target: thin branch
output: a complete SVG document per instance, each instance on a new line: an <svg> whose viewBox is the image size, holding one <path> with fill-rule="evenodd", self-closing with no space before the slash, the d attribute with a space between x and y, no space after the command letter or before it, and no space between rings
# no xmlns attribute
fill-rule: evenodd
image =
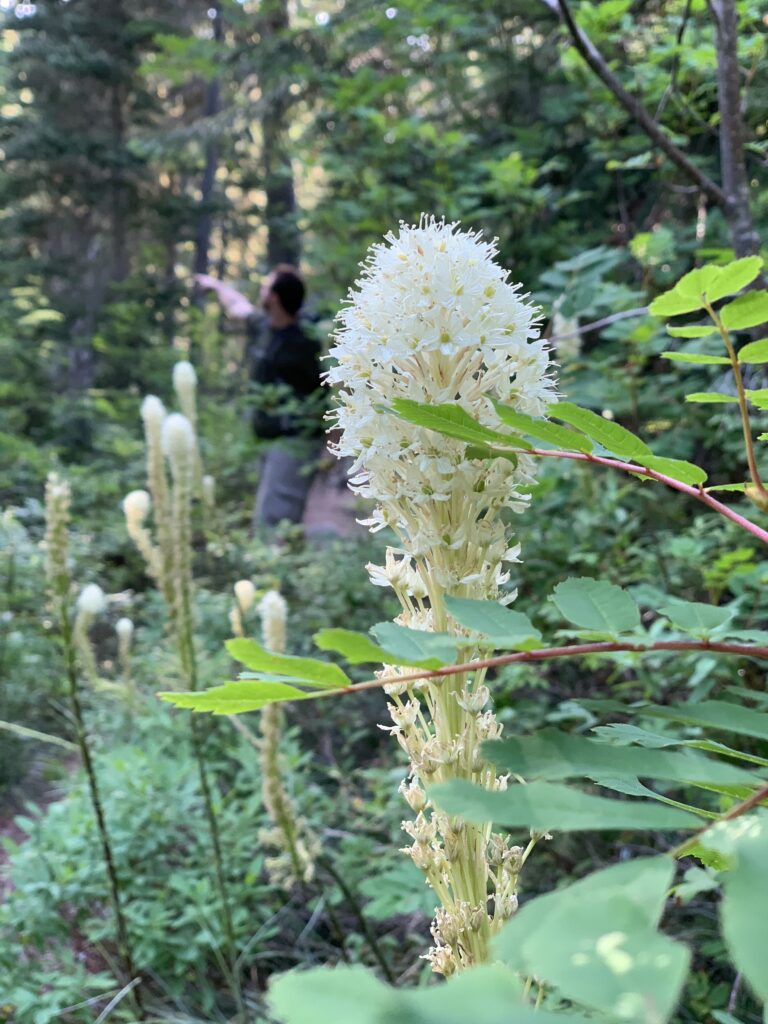
<svg viewBox="0 0 768 1024"><path fill-rule="evenodd" d="M672 65L670 73L670 81L665 90L656 112L654 120L658 121L661 117L669 96L676 91L680 60L680 49L682 44L682 40L690 17L692 6L692 0L686 0L686 5L676 36L676 48L673 57Z"/></svg>
<svg viewBox="0 0 768 1024"><path fill-rule="evenodd" d="M683 640L679 641L658 641L647 644L628 641L611 641L576 644L511 653L431 670L422 670L397 676L382 677L332 689L322 690L302 695L302 699L318 699L379 688L389 685L411 684L428 679L433 679L518 663L537 662L577 656L600 655L621 652L639 653L685 651L701 651L751 657L762 660L768 660L768 646L706 641Z"/></svg>
<svg viewBox="0 0 768 1024"><path fill-rule="evenodd" d="M649 137L688 178L718 206L726 208L728 203L725 193L711 178L702 172L672 140L635 97L627 91L609 67L603 56L575 21L566 0L543 0L550 9L558 11L569 32L574 45L585 61Z"/></svg>
<svg viewBox="0 0 768 1024"><path fill-rule="evenodd" d="M611 324L626 319L644 315L648 312L648 306L643 306L609 315L600 319L583 325L579 325L578 330L561 333L555 336L549 337L547 340L554 343L567 338L576 337L588 332Z"/></svg>
<svg viewBox="0 0 768 1024"><path fill-rule="evenodd" d="M517 449L511 447L498 450L513 451L518 454L540 457L553 457L598 464L634 475L652 479L691 497L727 518L764 543L768 545L768 532L746 518L728 506L714 498L702 488L689 485L653 470L631 463L626 463L619 460L587 453L580 453L561 450ZM488 445L496 450L496 445Z"/></svg>

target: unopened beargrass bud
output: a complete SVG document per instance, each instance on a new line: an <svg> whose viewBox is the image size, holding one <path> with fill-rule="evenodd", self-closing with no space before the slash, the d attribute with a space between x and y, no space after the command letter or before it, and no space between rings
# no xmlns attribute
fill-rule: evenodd
<svg viewBox="0 0 768 1024"><path fill-rule="evenodd" d="M173 386L179 401L182 412L194 427L197 420L196 393L197 385L197 375L195 369L189 361L181 360L174 365L172 376Z"/></svg>
<svg viewBox="0 0 768 1024"><path fill-rule="evenodd" d="M79 662L84 675L92 685L99 686L99 673L96 658L89 634L89 630L96 617L106 609L106 599L103 591L97 584L88 584L81 591L77 599L73 635Z"/></svg>
<svg viewBox="0 0 768 1024"><path fill-rule="evenodd" d="M60 592L68 587L68 569L67 565L68 545L68 532L71 498L71 491L68 483L60 478L56 473L50 473L47 479L45 493L46 523L45 543L46 559L46 574L49 586L53 592Z"/></svg>
<svg viewBox="0 0 768 1024"><path fill-rule="evenodd" d="M546 346L539 338L538 313L495 260L495 245L445 222L423 217L418 226L403 226L372 249L339 320L327 381L339 386L337 455L352 459L351 490L378 502L368 524L373 531L388 526L398 535L399 549L388 549L384 566L367 566L372 583L392 587L403 608L396 622L414 629L451 632L461 638L459 661L466 662L480 654L446 609L445 596L512 601L509 565L518 561L519 546L512 543L504 510L525 511L534 474L534 460L522 454L516 461L477 459L464 442L439 435L383 412L399 397L433 405L452 402L484 426L497 429L501 424L493 399L530 416L543 416L555 395ZM429 803L423 786L460 778L493 790L507 785L482 758L481 742L500 736L482 671L413 684L397 682L404 670L385 666L382 676L393 726L387 727L409 758L410 782L401 789L416 818L402 824L413 843L405 850L426 876L440 903L432 928L434 944L428 955L434 970L447 975L489 960L491 937L514 910L520 863L485 826L457 823Z"/></svg>
<svg viewBox="0 0 768 1024"><path fill-rule="evenodd" d="M298 817L293 803L286 790L282 774L280 751L283 723L283 710L279 704L269 704L261 712L261 743L262 793L265 807L275 827L261 833L260 837L264 843L278 848L278 855L266 859L265 863L273 882L287 888L298 882L309 882L314 876L316 858L319 852L319 843L304 819ZM286 646L286 629L287 605L279 592L272 590L263 597L258 608L261 619L264 646L276 653L284 653Z"/></svg>
<svg viewBox="0 0 768 1024"><path fill-rule="evenodd" d="M134 630L134 623L129 617L121 617L115 624L115 630L118 640L118 661L122 675L126 682L130 682L131 676L131 653Z"/></svg>
<svg viewBox="0 0 768 1024"><path fill-rule="evenodd" d="M172 600L171 579L173 555L172 550L170 493L164 465L162 442L163 425L167 414L164 406L160 399L150 394L142 401L141 414L144 426L147 466L147 483L152 502L157 544L159 554L154 574L168 605Z"/></svg>

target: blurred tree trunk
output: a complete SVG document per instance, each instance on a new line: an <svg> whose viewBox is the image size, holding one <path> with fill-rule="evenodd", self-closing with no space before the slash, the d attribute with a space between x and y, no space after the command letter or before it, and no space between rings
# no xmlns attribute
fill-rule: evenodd
<svg viewBox="0 0 768 1024"><path fill-rule="evenodd" d="M281 75L280 52L290 27L288 0L265 0L262 9L262 33L268 55L266 63L260 70L264 111L261 121L263 148L262 160L266 198L265 218L267 230L267 260L269 267L280 263L299 264L301 252L300 237L297 224L297 211L289 135L288 113L290 108L290 96Z"/></svg>
<svg viewBox="0 0 768 1024"><path fill-rule="evenodd" d="M746 167L744 144L745 134L741 103L741 77L738 59L738 16L734 0L708 0L715 25L718 76L719 136L722 185L726 200L725 215L729 225L735 253L739 257L760 253L760 239L755 226L750 205L749 185Z"/></svg>
<svg viewBox="0 0 768 1024"><path fill-rule="evenodd" d="M200 212L195 229L193 271L203 274L208 272L212 227L211 205L214 194L216 175L219 162L219 144L218 137L214 135L206 143L204 168L201 183ZM210 80L206 87L203 113L204 125L206 120L215 117L221 111L221 80L217 77ZM223 27L220 0L212 0L211 9L213 16L214 39L219 43L223 38ZM204 305L204 294L200 289L196 289L194 297L195 304L199 306Z"/></svg>

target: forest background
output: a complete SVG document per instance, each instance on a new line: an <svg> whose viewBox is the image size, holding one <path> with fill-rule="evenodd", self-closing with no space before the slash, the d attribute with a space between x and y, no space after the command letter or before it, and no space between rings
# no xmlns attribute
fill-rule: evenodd
<svg viewBox="0 0 768 1024"><path fill-rule="evenodd" d="M148 392L170 401L172 365L184 357L198 369L202 455L216 477L216 513L198 539L196 607L204 680L212 686L231 671L224 649L233 581L248 576L262 589L279 581L290 606L290 649L303 654L322 625L367 626L394 613L385 595L368 584L364 564L381 560L382 541L360 534L309 545L289 530L282 546L247 533L259 458L248 417L262 396L246 380L243 332L194 288L194 273L214 273L256 297L260 275L277 262L301 263L310 289L308 326L323 343L367 246L397 224L429 211L499 238L500 260L543 307L564 394L733 484L743 479L740 424L732 405L683 403L688 390L729 392L730 380L718 364L685 366L660 358L671 342L646 306L694 265L758 252L767 227L767 15L758 0L611 0L567 6L560 1L366 3L96 0L3 3L0 69L0 498L0 602L0 719L56 737L60 745L2 732L0 767L5 856L0 933L0 1019L93 1021L120 987L89 803L72 752L59 648L43 589L43 498L46 474L57 468L73 485L75 579L99 582L110 596L109 614L93 634L101 675L118 671L114 620L128 613L137 624L132 673L147 698L136 715L108 694L92 694L89 708L120 864L131 866L127 904L156 1005L184 1019L224 1019L229 1012L221 925L211 915L202 808L190 777L191 754L175 717L151 697L177 670L163 638L159 602L125 533L119 502L145 478L139 404ZM225 845L238 904L242 962L256 1005L270 975L295 965L350 959L382 965L402 983L425 979L418 959L431 909L421 881L395 854L401 810L391 782L400 771L376 728L382 699L375 693L314 718L297 712L285 754L298 801L332 852L329 874L309 897L290 900L265 877L255 832L263 818L254 748L222 722L208 740L220 772ZM575 467L543 470L535 514L520 529L525 564L519 606L536 606L564 575L620 576L639 599L657 592L765 610L766 562L751 543L731 537L730 526L623 479L599 478ZM594 700L613 685L626 694L701 699L734 681L728 669L708 655L691 656L664 673L627 664L499 672L496 684L501 719L516 732L553 722L581 731L597 722ZM677 1020L759 1020L757 1006L723 957L706 891L687 903L679 925L698 950ZM553 876L612 861L632 840L602 837L588 845L569 838L538 862L528 885L548 889ZM10 824L27 798L44 802ZM761 366L754 368L749 387L766 387ZM731 9L739 31L725 31ZM170 886L161 865L175 864Z"/></svg>

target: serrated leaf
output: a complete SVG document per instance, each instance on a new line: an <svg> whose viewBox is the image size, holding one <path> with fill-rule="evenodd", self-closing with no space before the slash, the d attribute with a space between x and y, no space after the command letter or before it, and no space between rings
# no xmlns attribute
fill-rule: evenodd
<svg viewBox="0 0 768 1024"><path fill-rule="evenodd" d="M615 778L634 778L639 777L678 782L704 782L716 784L752 784L760 781L760 776L745 769L688 751L671 751L641 747L618 746L581 736L570 735L550 728L528 737L517 737L484 745L484 755L498 768L529 780L556 781L574 778L593 778L608 772Z"/></svg>
<svg viewBox="0 0 768 1024"><path fill-rule="evenodd" d="M768 321L768 291L763 290L749 292L723 307L719 311L719 315L724 327L729 330L743 330L758 326Z"/></svg>
<svg viewBox="0 0 768 1024"><path fill-rule="evenodd" d="M715 285L721 275L721 268L711 265L693 269L685 274L676 284L674 290L680 294L698 297L707 294Z"/></svg>
<svg viewBox="0 0 768 1024"><path fill-rule="evenodd" d="M755 407L763 410L768 409L768 389L756 389L754 390L746 389L746 395L750 403L754 405Z"/></svg>
<svg viewBox="0 0 768 1024"><path fill-rule="evenodd" d="M721 404L736 403L738 402L737 396L732 396L717 392L698 392L685 395L685 402L698 403Z"/></svg>
<svg viewBox="0 0 768 1024"><path fill-rule="evenodd" d="M519 432L552 445L557 448L587 452L591 452L593 447L588 438L565 427L540 418L535 418L518 412L494 400L493 405L501 420L507 425Z"/></svg>
<svg viewBox="0 0 768 1024"><path fill-rule="evenodd" d="M734 610L698 602L691 602L678 599L670 599L668 603L657 609L660 613L668 618L681 630L698 637L706 637L714 630L731 620L734 614Z"/></svg>
<svg viewBox="0 0 768 1024"><path fill-rule="evenodd" d="M650 458L646 457L643 461L644 467L691 486L697 486L703 484L708 478L707 474L701 467L686 461L664 457L654 456Z"/></svg>
<svg viewBox="0 0 768 1024"><path fill-rule="evenodd" d="M609 582L585 577L567 579L555 587L552 599L558 609L565 618L581 628L611 634L624 633L638 628L640 624L639 608L633 598L621 588Z"/></svg>
<svg viewBox="0 0 768 1024"><path fill-rule="evenodd" d="M490 791L461 779L430 787L429 796L448 814L457 815L476 823L496 822L509 828L530 828L540 831L554 830L558 832L592 830L694 829L701 824L698 818L686 812L642 800L617 800L585 793L575 787L556 783L538 782L511 785L506 791Z"/></svg>
<svg viewBox="0 0 768 1024"><path fill-rule="evenodd" d="M273 653L251 639L235 638L227 641L225 645L227 650L234 659L253 671L276 675L283 675L310 685L326 688L334 688L349 685L351 681L344 671L337 665L320 660Z"/></svg>
<svg viewBox="0 0 768 1024"><path fill-rule="evenodd" d="M685 294L679 291L676 287L656 297L649 306L649 312L652 316L661 317L675 316L704 309L704 297Z"/></svg>
<svg viewBox="0 0 768 1024"><path fill-rule="evenodd" d="M319 631L312 639L321 650L339 652L350 664L373 663L384 663L423 668L438 667L433 657L422 661L399 657L391 651L374 643L367 635L359 632L338 628L330 628Z"/></svg>
<svg viewBox="0 0 768 1024"><path fill-rule="evenodd" d="M371 632L381 646L395 657L421 661L421 667L436 669L455 662L458 651L459 639L448 634L413 629L391 622L383 622L372 627Z"/></svg>
<svg viewBox="0 0 768 1024"><path fill-rule="evenodd" d="M563 889L530 901L505 925L494 945L495 954L524 976L534 976L555 987L565 998L607 1015L607 1019L627 1021L631 1024L660 1024L668 1019L679 997L689 960L686 948L655 931L672 877L673 865L662 858L639 858L595 873Z"/></svg>
<svg viewBox="0 0 768 1024"><path fill-rule="evenodd" d="M269 704L287 701L307 699L313 695L282 682L242 681L234 681L204 691L184 692L173 691L157 693L161 699L178 707L200 712L208 712L218 715L233 715L258 710Z"/></svg>
<svg viewBox="0 0 768 1024"><path fill-rule="evenodd" d="M763 339L746 344L738 352L739 362L747 364L759 364L768 362L768 339Z"/></svg>
<svg viewBox="0 0 768 1024"><path fill-rule="evenodd" d="M612 453L630 459L640 459L653 456L651 449L639 438L620 425L604 418L591 411L567 402L558 402L550 407L550 414L564 421L582 432Z"/></svg>
<svg viewBox="0 0 768 1024"><path fill-rule="evenodd" d="M472 416L456 403L429 405L406 399L395 399L392 403L392 410L401 418L416 425L468 443L483 446L490 444L501 444L507 447L515 447L517 439L483 426L475 421Z"/></svg>
<svg viewBox="0 0 768 1024"><path fill-rule="evenodd" d="M711 355L700 353L677 352L668 350L661 353L662 356L672 361L700 365L729 365L730 361L727 357Z"/></svg>
<svg viewBox="0 0 768 1024"><path fill-rule="evenodd" d="M710 336L717 331L716 326L711 323L706 325L690 325L678 327L673 327L667 326L667 331L671 336L692 339ZM661 353L665 356L669 353Z"/></svg>
<svg viewBox="0 0 768 1024"><path fill-rule="evenodd" d="M768 741L768 713L751 709L724 701L705 701L697 704L683 705L675 707L649 706L642 709L644 715L663 718L689 725L697 726L744 735Z"/></svg>
<svg viewBox="0 0 768 1024"><path fill-rule="evenodd" d="M495 648L502 649L514 649L529 640L541 641L541 633L530 621L526 615L505 607L494 601L486 601L455 597L446 597L445 602L447 610L463 626L489 638Z"/></svg>
<svg viewBox="0 0 768 1024"><path fill-rule="evenodd" d="M749 485L746 481L745 483L727 484L716 485L710 486L705 489L707 493L716 492L736 492L743 493Z"/></svg>
<svg viewBox="0 0 768 1024"><path fill-rule="evenodd" d="M717 275L712 283L707 286L706 292L709 303L713 303L726 296L740 291L755 280L761 272L762 260L760 256L748 256L736 260L718 269Z"/></svg>

